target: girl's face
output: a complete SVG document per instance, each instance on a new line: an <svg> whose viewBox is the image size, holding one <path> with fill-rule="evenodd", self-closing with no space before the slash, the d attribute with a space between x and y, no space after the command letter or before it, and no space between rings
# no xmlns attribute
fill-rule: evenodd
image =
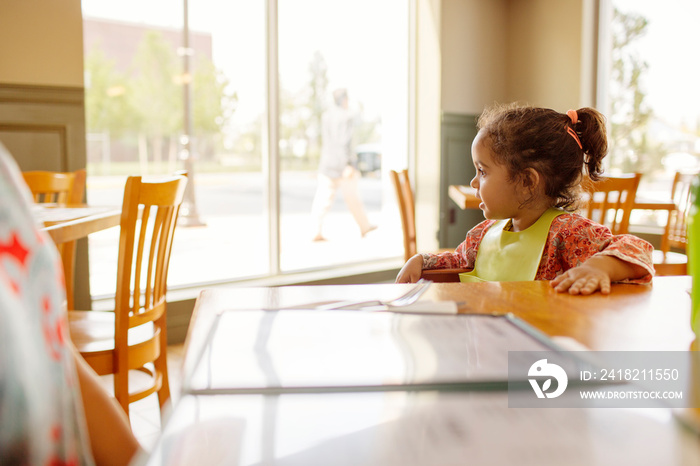
<svg viewBox="0 0 700 466"><path fill-rule="evenodd" d="M495 162L495 158L488 139L480 130L472 144L472 159L477 173L469 185L477 190L477 195L482 201L479 206L483 212L486 219L504 219L517 217L521 203L516 183L509 179L506 167Z"/></svg>

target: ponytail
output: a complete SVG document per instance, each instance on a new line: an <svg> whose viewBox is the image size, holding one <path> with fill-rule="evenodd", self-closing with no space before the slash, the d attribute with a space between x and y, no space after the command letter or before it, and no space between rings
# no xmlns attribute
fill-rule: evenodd
<svg viewBox="0 0 700 466"><path fill-rule="evenodd" d="M573 125L574 130L579 137L584 155L584 164L589 177L594 181L599 180L603 172L602 165L602 160L606 156L608 149L605 120L605 117L599 112L593 108L585 107L576 111L578 118L578 122Z"/></svg>

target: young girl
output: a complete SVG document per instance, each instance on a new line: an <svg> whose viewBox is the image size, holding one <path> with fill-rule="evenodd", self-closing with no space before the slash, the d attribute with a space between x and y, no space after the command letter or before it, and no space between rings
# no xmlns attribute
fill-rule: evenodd
<svg viewBox="0 0 700 466"><path fill-rule="evenodd" d="M486 220L468 232L465 241L452 252L437 254L417 254L407 261L397 276L396 283L416 282L420 277L423 269L466 268L475 270L460 277L462 281L487 280L495 281L548 280L557 291L573 294L610 293L610 282L625 281L639 283L650 282L654 271L651 258L652 244L631 235L613 236L608 228L572 212L576 207L584 169L592 180L598 180L602 172L601 162L607 151L607 144L604 116L592 108L583 108L562 114L550 109L509 105L487 109L478 120L478 133L472 145L472 159L477 172L470 184L476 191Z"/></svg>

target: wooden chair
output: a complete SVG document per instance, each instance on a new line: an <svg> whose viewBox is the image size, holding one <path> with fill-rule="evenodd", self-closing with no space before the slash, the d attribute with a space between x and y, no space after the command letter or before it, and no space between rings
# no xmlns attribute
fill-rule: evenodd
<svg viewBox="0 0 700 466"><path fill-rule="evenodd" d="M415 204L407 169L399 172L391 170L389 172L395 191L399 208L403 232L404 252L404 260L406 261L417 253L415 219Z"/></svg>
<svg viewBox="0 0 700 466"><path fill-rule="evenodd" d="M390 170L390 175L396 194L400 212L402 225L404 246L404 260L406 261L417 253L415 219L415 205L409 177L407 170L398 171ZM466 269L437 269L433 270L424 270L422 277L435 282L459 282L459 273L467 271ZM440 249L439 252L454 251L450 248Z"/></svg>
<svg viewBox="0 0 700 466"><path fill-rule="evenodd" d="M691 183L698 176L697 172L691 173L676 172L674 178L671 190L671 196L676 206L675 210L669 212L668 220L662 237L660 250L654 250L653 259L656 275L687 275L687 257L686 253L687 241L687 221L691 203Z"/></svg>
<svg viewBox="0 0 700 466"><path fill-rule="evenodd" d="M115 306L114 312L87 311L69 311L69 325L71 338L82 356L99 375L114 374L114 395L128 416L129 404L157 392L161 409L170 396L166 358L167 339L166 328L166 304L167 274L175 227L187 180L182 176L175 176L161 181L147 182L136 176L127 178L121 216ZM146 374L147 387L134 387L139 375L138 370Z"/></svg>
<svg viewBox="0 0 700 466"><path fill-rule="evenodd" d="M595 182L586 176L582 184L583 189L588 197L584 215L588 218L609 227L614 235L628 233L631 213L633 208L637 191L641 177L641 173L635 173L607 177Z"/></svg>
<svg viewBox="0 0 700 466"><path fill-rule="evenodd" d="M31 192L36 203L55 203L60 205L71 204L82 204L86 182L86 169L80 169L73 172L29 171L23 173L24 180ZM63 263L67 308L71 310L74 306L75 260L76 252L76 241L65 242L57 245Z"/></svg>

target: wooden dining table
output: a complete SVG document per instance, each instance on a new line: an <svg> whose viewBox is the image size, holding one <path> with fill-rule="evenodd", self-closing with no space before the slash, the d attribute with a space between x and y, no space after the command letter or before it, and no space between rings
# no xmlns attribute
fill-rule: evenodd
<svg viewBox="0 0 700 466"><path fill-rule="evenodd" d="M32 206L32 214L37 222L44 227L40 228L46 232L56 245L60 253L65 274L66 294L66 305L68 309L73 309L75 305L74 296L76 292L75 288L75 267L77 246L76 241L96 232L120 225L121 208L109 206L92 206L81 204L76 205L64 204L37 203Z"/></svg>
<svg viewBox="0 0 700 466"><path fill-rule="evenodd" d="M461 210L472 209L478 209L481 201L476 195L476 189L463 185L450 185L448 188L448 196Z"/></svg>
<svg viewBox="0 0 700 466"><path fill-rule="evenodd" d="M458 313L513 314L548 335L568 337L590 349L600 351L635 350L688 351L695 337L690 328L690 276L675 277L654 277L652 284L613 284L611 294L596 293L587 297L556 292L547 281L458 283L432 283L429 288L420 298L420 302L441 301L453 301L458 303ZM205 344L211 323L218 314L227 309L281 309L334 300L390 300L409 290L412 284L365 284L361 285L344 285L212 288L202 291L196 302L186 341L185 367L194 363L193 358Z"/></svg>
<svg viewBox="0 0 700 466"><path fill-rule="evenodd" d="M121 214L121 208L112 206L63 205L57 205L35 204L33 213L38 222L44 225L43 229L57 245L86 237L90 234L119 225Z"/></svg>
<svg viewBox="0 0 700 466"><path fill-rule="evenodd" d="M214 460L240 464L475 464L599 465L628 464L697 464L700 459L700 437L686 426L697 426L697 411L686 410L682 416L672 416L667 408L651 408L651 412L640 417L635 412L608 408L552 409L511 409L506 392L460 392L450 391L278 394L205 394L183 391L147 464L184 464L192 460ZM688 351L696 339L690 328L690 277L657 277L648 285L613 284L610 295L575 296L555 292L547 282L432 283L418 303L456 302L458 314L512 315L553 340L574 350L613 351ZM192 374L204 354L218 351L225 368L238 357L233 350L208 346L218 318L229 311L302 309L331 301L360 300L391 300L410 290L413 285L403 284L340 285L267 287L225 287L203 290L197 300L185 344L184 375ZM270 361L251 361L276 372ZM426 347L445 343L425 341ZM422 363L431 363L428 350Z"/></svg>
<svg viewBox="0 0 700 466"><path fill-rule="evenodd" d="M458 283L432 283L429 288L420 298L420 302L441 301L453 301L458 303L458 312L466 314L512 314L548 335L569 338L594 351L637 351L642 350L685 351L690 349L695 337L690 327L690 276L655 277L651 284L613 284L611 293L582 296L556 292L547 281ZM233 309L272 309L299 308L307 304L340 300L391 300L409 290L412 284L365 284L361 285L344 285L212 288L202 291L197 299L187 335L184 368L186 372L196 363L195 359L206 343L211 324L222 311Z"/></svg>

